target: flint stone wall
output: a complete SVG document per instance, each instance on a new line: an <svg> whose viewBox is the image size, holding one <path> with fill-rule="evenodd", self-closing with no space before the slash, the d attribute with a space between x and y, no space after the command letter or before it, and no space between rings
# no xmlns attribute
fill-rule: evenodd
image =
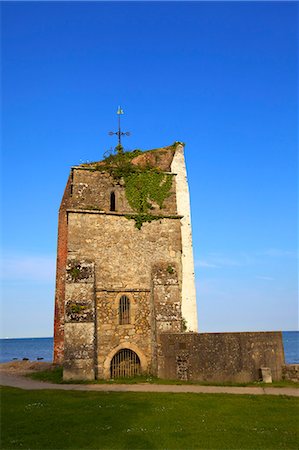
<svg viewBox="0 0 299 450"><path fill-rule="evenodd" d="M151 327L151 319L152 315L151 308L151 297L149 291L125 291L121 292L109 291L97 292L97 333L98 337L97 360L97 378L109 378L110 374L109 370L105 370L105 367L110 368L110 363L119 346L123 348L130 348L134 351L131 345L132 343L136 345L138 349L137 353L140 358L142 353L147 358L147 367L143 368L146 372L151 370L151 358L153 337ZM119 300L122 295L126 295L129 299L130 303L130 323L119 325Z"/></svg>
<svg viewBox="0 0 299 450"><path fill-rule="evenodd" d="M247 382L259 380L261 376L260 367L270 367L273 380L280 380L282 376L282 366L284 362L284 353L281 332L242 332L240 333L183 333L161 334L158 352L158 377L166 379L175 379L217 382Z"/></svg>
<svg viewBox="0 0 299 450"><path fill-rule="evenodd" d="M286 364L288 365L284 365L282 369L283 379L286 380L295 382L299 382L299 364Z"/></svg>

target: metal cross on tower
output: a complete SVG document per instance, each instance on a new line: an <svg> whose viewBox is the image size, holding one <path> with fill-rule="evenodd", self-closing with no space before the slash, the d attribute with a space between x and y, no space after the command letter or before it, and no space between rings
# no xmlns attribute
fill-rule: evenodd
<svg viewBox="0 0 299 450"><path fill-rule="evenodd" d="M119 131L115 132L110 131L109 134L110 136L115 135L119 136L118 137L118 143L117 150L119 153L122 152L123 148L121 144L121 136L130 136L130 132L123 132L121 131L120 122L120 118L124 113L124 112L119 105L117 112L118 118L118 130Z"/></svg>

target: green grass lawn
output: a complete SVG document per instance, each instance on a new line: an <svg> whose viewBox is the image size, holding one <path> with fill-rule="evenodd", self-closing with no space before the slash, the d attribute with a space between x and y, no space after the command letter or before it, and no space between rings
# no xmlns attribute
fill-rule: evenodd
<svg viewBox="0 0 299 450"><path fill-rule="evenodd" d="M104 384L117 384L121 383L130 384L144 383L157 384L171 384L180 385L184 384L203 385L226 386L244 386L267 387L288 387L299 388L299 383L284 380L278 381L268 384L261 382L239 383L228 382L218 383L191 381L169 380L165 380L150 376L150 375L131 378L120 378L113 380L78 381L63 381L62 374L62 367L55 367L53 369L31 373L27 375L29 377L35 380L45 381L58 384Z"/></svg>
<svg viewBox="0 0 299 450"><path fill-rule="evenodd" d="M78 449L202 449L298 449L298 421L299 399L283 396L256 396L217 394L126 393L42 390L28 391L6 387L2 390L2 428L1 437L3 450L8 449Z"/></svg>

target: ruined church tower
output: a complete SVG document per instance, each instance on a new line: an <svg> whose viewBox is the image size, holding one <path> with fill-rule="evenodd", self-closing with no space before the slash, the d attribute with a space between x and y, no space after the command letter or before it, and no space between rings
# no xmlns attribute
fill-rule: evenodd
<svg viewBox="0 0 299 450"><path fill-rule="evenodd" d="M186 331L197 331L197 317L189 194L184 155L184 145L176 141L173 145L144 152L139 151L125 152L120 147L118 152L99 162L72 167L61 204L59 214L54 336L54 362L63 364L65 379L113 378L148 373L159 375L159 348L161 335Z"/></svg>

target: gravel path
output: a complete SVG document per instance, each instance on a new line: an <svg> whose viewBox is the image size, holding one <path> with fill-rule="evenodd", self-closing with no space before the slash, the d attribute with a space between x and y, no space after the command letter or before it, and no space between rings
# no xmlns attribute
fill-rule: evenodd
<svg viewBox="0 0 299 450"><path fill-rule="evenodd" d="M15 387L28 390L52 389L59 390L101 391L128 392L160 392L183 393L219 393L238 394L261 395L283 395L299 397L299 389L293 388L274 388L269 387L265 388L259 387L234 387L187 385L167 385L143 384L95 384L85 385L87 384L54 384L30 379L13 373L1 372L0 377L0 385Z"/></svg>

